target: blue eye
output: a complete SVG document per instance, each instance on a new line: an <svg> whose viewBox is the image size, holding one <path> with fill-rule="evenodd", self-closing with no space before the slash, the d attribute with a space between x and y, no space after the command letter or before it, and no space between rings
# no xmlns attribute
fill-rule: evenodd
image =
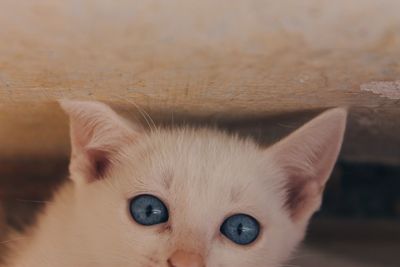
<svg viewBox="0 0 400 267"><path fill-rule="evenodd" d="M251 243L255 241L259 234L260 230L260 226L257 220L250 216L245 214L236 214L226 219L221 226L220 230L222 234L235 243L242 245L246 245Z"/></svg>
<svg viewBox="0 0 400 267"><path fill-rule="evenodd" d="M159 224L167 222L169 218L168 209L162 201L156 197L151 195L144 194L137 196L131 200L130 205L130 211L133 218L137 223L143 225L147 226Z"/></svg>

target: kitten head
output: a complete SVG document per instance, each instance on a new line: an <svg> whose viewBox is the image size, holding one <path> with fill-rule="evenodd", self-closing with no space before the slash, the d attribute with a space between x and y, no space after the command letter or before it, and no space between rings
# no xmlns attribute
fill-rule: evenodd
<svg viewBox="0 0 400 267"><path fill-rule="evenodd" d="M346 111L342 109L333 109L324 113L281 141L266 149L261 148L251 141L232 136L213 130L184 128L169 130L146 131L139 126L130 124L105 105L97 102L64 101L60 104L70 116L72 153L70 168L71 178L74 183L73 205L74 213L71 224L80 237L79 246L85 250L82 266L133 266L173 266L178 267L201 266L252 266L275 267L283 263L302 239L310 217L320 206L323 189L335 163L342 141L346 119Z"/></svg>

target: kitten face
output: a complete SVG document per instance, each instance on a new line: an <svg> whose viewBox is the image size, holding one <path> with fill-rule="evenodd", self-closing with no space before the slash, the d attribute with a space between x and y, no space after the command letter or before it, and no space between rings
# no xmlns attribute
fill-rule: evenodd
<svg viewBox="0 0 400 267"><path fill-rule="evenodd" d="M265 162L266 155L252 143L230 138L215 132L188 130L175 131L154 133L137 140L138 142L125 147L118 156L114 165L103 179L93 183L82 189L77 196L77 205L81 214L77 214L77 218L81 220L84 235L89 241L88 247L95 246L93 253L104 251L100 255L114 254L121 255L121 266L148 266L166 266L168 259L176 250L201 255L204 266L272 266L286 256L303 234L292 222L288 214L284 209L282 174L272 160ZM129 211L130 199L141 194L151 194L161 199L168 208L170 218L166 223L150 226L143 226L134 221ZM259 221L261 233L253 243L243 246L236 244L220 233L220 228L225 219L232 214L249 214ZM115 264L115 257L108 264Z"/></svg>
<svg viewBox="0 0 400 267"><path fill-rule="evenodd" d="M282 141L267 149L262 149L252 142L207 129L191 129L159 130L146 133L137 126L129 125L101 103L68 101L61 104L71 117L71 136L72 140L71 177L75 185L72 204L73 214L69 225L79 236L79 247L84 248L80 262L75 262L76 266L121 266L187 266L252 266L275 267L283 263L301 240L310 217L320 205L322 190L334 164L342 141L346 115L344 110L338 109L326 113ZM245 214L255 219L259 226L259 232L254 241L244 245L234 242L221 232L221 227L226 219L237 214ZM164 204L168 214L161 223L146 226L137 222L131 212L132 199L145 194L156 197Z"/></svg>

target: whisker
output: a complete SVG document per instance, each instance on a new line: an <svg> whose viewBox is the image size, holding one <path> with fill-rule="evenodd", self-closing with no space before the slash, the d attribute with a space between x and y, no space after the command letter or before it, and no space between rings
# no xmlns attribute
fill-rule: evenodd
<svg viewBox="0 0 400 267"><path fill-rule="evenodd" d="M137 110L146 122L149 128L154 131L157 130L157 127L154 121L146 110L138 105L136 102L131 99L122 98L121 96L115 96L121 101L126 101L130 104L133 104Z"/></svg>
<svg viewBox="0 0 400 267"><path fill-rule="evenodd" d="M21 240L27 239L26 237L22 237L20 238L10 239L8 240L0 241L0 244L5 244Z"/></svg>

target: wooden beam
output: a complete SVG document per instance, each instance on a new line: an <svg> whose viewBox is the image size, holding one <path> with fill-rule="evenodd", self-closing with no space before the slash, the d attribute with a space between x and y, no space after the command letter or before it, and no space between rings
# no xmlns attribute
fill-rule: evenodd
<svg viewBox="0 0 400 267"><path fill-rule="evenodd" d="M168 120L175 114L183 114L191 118L214 119L231 122L260 118L262 122L272 122L276 115L305 111L312 112L334 106L353 106L343 157L353 160L365 160L395 163L400 162L400 17L400 2L396 0L354 0L322 1L308 0L297 3L290 1L264 1L258 0L242 1L220 0L155 2L145 0L116 2L111 0L58 1L50 0L25 1L3 0L0 4L0 147L3 157L23 155L47 155L67 154L66 122L61 112L50 102L60 98L99 99L126 106L139 105L153 116ZM265 126L265 135L271 127Z"/></svg>

